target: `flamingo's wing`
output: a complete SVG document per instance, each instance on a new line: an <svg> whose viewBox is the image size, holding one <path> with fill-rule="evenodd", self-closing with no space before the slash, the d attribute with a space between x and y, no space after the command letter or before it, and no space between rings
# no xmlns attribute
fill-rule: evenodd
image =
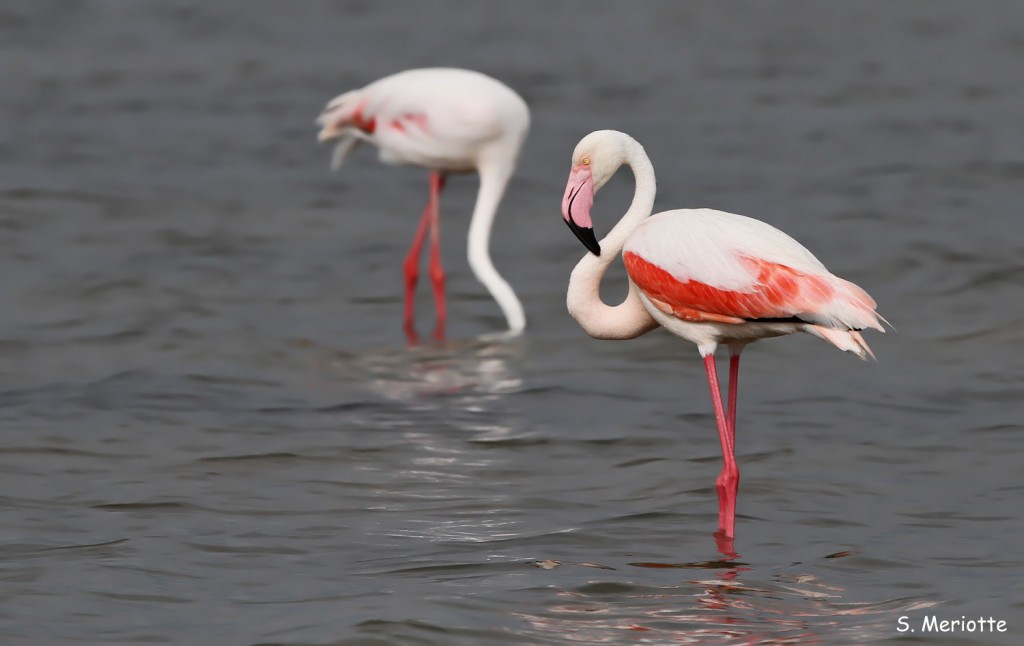
<svg viewBox="0 0 1024 646"><path fill-rule="evenodd" d="M801 274L789 267L752 258L739 257L738 261L748 267L752 278L747 285L738 289L724 289L691 276L681 279L635 252L626 252L623 257L628 274L633 281L660 309L681 319L691 321L709 321L725 323L741 323L756 319L795 319L808 309L804 304L825 301L831 292L826 282L817 277Z"/></svg>
<svg viewBox="0 0 1024 646"><path fill-rule="evenodd" d="M834 276L806 249L787 235L765 223L738 215L704 209L665 212L653 216L632 235L624 248L623 259L631 279L653 304L666 313L684 320L726 323L741 323L752 320L781 320L804 321L845 328L880 327L872 299L859 287Z"/></svg>
<svg viewBox="0 0 1024 646"><path fill-rule="evenodd" d="M455 171L467 171L476 167L479 149L502 135L507 125L502 112L503 101L508 100L509 90L489 77L462 70L427 69L411 71L386 78L367 87L363 113L374 118L375 139L387 161L406 162Z"/></svg>

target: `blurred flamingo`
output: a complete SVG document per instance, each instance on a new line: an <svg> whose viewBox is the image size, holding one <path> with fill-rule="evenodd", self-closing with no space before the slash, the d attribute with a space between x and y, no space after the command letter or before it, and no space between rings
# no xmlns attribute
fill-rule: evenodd
<svg viewBox="0 0 1024 646"><path fill-rule="evenodd" d="M759 220L710 209L673 210L651 215L655 196L654 168L640 143L624 133L607 130L588 134L576 146L562 206L563 219L589 251L572 270L567 297L568 311L588 334L599 339L631 339L660 326L697 345L707 373L724 461L723 469L716 482L719 499L719 547L732 552L739 473L735 456L735 415L740 353L745 345L759 339L799 332L809 333L863 359L873 355L858 330L870 327L884 332L873 300L863 289L830 273L807 249L781 231ZM595 194L623 164L631 167L637 183L632 203L617 225L598 243L590 215ZM604 274L620 250L629 278L628 294L621 304L609 307L600 299L599 286ZM719 344L727 345L731 353L727 410L722 404L714 354Z"/></svg>
<svg viewBox="0 0 1024 646"><path fill-rule="evenodd" d="M495 214L515 165L529 126L529 111L523 99L506 85L481 73L464 69L432 68L402 71L332 99L318 118L318 141L337 141L331 167L336 169L362 140L378 147L381 161L391 164L414 164L430 170L428 200L404 264L405 288L404 328L411 343L418 341L414 326L414 295L419 272L419 260L426 232L430 232L429 274L433 287L437 316L434 338L443 339L447 315L444 289L445 275L440 258L439 197L449 174L478 172L480 185L468 232L468 260L475 277L489 290L506 317L509 337L520 334L525 327L525 315L516 294L494 267L489 254L489 239Z"/></svg>

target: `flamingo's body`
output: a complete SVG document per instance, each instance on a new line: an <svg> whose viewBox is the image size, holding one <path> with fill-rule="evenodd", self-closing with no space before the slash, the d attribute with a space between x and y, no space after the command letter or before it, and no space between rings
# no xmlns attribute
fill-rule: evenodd
<svg viewBox="0 0 1024 646"><path fill-rule="evenodd" d="M568 311L591 336L604 339L632 339L659 326L697 345L708 373L725 465L717 482L720 502L719 535L732 540L739 475L735 460L735 406L740 352L746 344L758 339L805 331L863 359L872 354L859 331L867 327L884 331L873 300L863 289L830 273L808 250L786 234L761 221L734 214L706 209L673 210L651 215L655 194L654 170L640 143L617 131L600 131L589 134L576 147L562 208L563 218L590 251L572 271L567 298ZM637 187L630 209L599 244L595 238L590 213L595 192L624 164L633 168ZM602 276L620 250L629 278L629 291L623 303L612 308L600 300L599 287ZM713 354L721 343L731 350L728 413L722 403Z"/></svg>
<svg viewBox="0 0 1024 646"><path fill-rule="evenodd" d="M405 328L411 339L415 338L413 323L413 305L420 253L427 230L431 233L430 276L433 284L437 311L436 337L443 338L446 315L444 292L444 273L440 260L438 199L448 174L478 172L481 183L468 233L468 259L475 276L486 286L503 311L511 334L518 334L526 327L523 309L513 290L494 268L490 258L488 244L495 213L514 168L529 126L529 110L520 96L499 81L475 71L446 68L406 70L331 99L317 121L322 128L317 138L321 141L338 141L332 163L336 169L359 143L365 140L378 148L382 162L419 165L430 170L430 194L405 265Z"/></svg>

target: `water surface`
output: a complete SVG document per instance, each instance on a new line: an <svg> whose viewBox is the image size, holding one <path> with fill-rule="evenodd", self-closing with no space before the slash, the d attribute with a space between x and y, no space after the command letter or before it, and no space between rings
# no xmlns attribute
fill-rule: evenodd
<svg viewBox="0 0 1024 646"><path fill-rule="evenodd" d="M36 3L0 11L4 96L0 103L0 272L5 315L0 326L0 497L0 635L7 644L122 643L265 644L862 643L896 638L897 618L984 616L1009 621L1006 635L951 634L944 643L1019 643L1024 624L1020 543L1024 245L1017 233L1022 191L1024 10L1015 3L673 3L451 3ZM867 338L880 362L862 363L806 336L753 345L744 355L737 445L742 475L735 558L724 557L713 543L719 449L703 372L694 349L661 331L623 344L588 339L564 311L565 280L584 250L557 220L571 150L584 133L606 127L626 130L644 142L659 174L659 207L708 206L760 217L797 237L836 272L868 288L897 331ZM401 263L426 193L422 171L383 167L364 150L338 175L328 172L329 150L315 146L313 119L327 98L393 71L427 65L469 66L496 75L520 91L533 108L533 129L495 228L493 260L525 302L529 334L508 343L476 338L502 327L501 313L469 273L463 250L476 179L453 178L442 200L444 255L449 278L449 343L407 348L401 330ZM594 219L606 231L629 202L630 179L626 173L601 193ZM421 332L429 330L430 290L422 289ZM605 293L613 300L625 289L618 272Z"/></svg>

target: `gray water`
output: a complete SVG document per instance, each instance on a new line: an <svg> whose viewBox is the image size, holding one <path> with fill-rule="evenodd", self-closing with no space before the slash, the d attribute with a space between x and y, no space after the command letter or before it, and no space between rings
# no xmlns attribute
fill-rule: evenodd
<svg viewBox="0 0 1024 646"><path fill-rule="evenodd" d="M0 642L7 644L642 644L861 643L896 639L901 615L924 643L1020 643L1024 632L1024 558L1021 553L1024 357L1021 214L1024 176L1024 6L1013 2L597 2L35 2L0 8L0 267L4 315L0 320ZM765 341L744 353L737 450L742 472L735 557L719 553L714 542L720 453L704 375L695 348L661 331L628 343L590 340L564 312L567 274L585 251L558 220L572 146L593 128L627 130L645 144L659 174L658 208L709 206L762 218L797 237L837 273L868 288L896 331L867 335L879 362L861 362L807 336ZM503 344L477 338L504 326L500 311L468 272L463 245L477 180L453 177L441 203L449 298L449 342L408 348L401 330L402 260L425 197L426 177L420 169L384 167L365 149L334 175L311 122L329 97L400 69L433 65L475 67L514 86L532 106L533 127L496 225L492 256L527 307L528 334ZM944 619L985 616L1009 622L1006 634L920 633L929 615ZM598 198L594 221L606 231L628 204L632 181L626 172ZM432 322L430 291L420 287L421 332ZM607 299L619 298L625 283L620 269L609 280Z"/></svg>

